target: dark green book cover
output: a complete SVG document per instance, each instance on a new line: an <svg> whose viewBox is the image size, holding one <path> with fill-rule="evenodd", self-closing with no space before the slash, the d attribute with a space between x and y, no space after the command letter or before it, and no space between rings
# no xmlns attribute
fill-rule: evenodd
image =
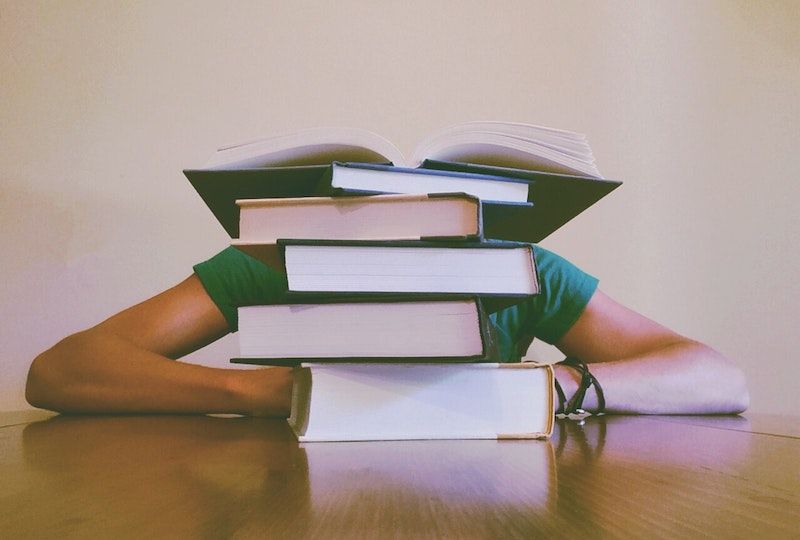
<svg viewBox="0 0 800 540"><path fill-rule="evenodd" d="M310 166L280 167L249 169L223 170L189 169L182 171L189 181L231 238L239 238L239 208L236 204L236 199L282 198L318 196L319 183L328 169L328 165Z"/></svg>
<svg viewBox="0 0 800 540"><path fill-rule="evenodd" d="M534 203L533 207L498 203L483 200L484 224L484 237L537 243L594 204L623 183L619 181L594 178L594 177L547 173L527 170L429 160L425 160L423 167L437 170L503 176L529 182L529 201Z"/></svg>
<svg viewBox="0 0 800 540"><path fill-rule="evenodd" d="M495 179L502 177L529 185L528 203L504 203L482 200L484 238L537 243L618 187L622 182L580 176L546 173L526 170L427 160L422 167L433 170L475 177L482 175ZM235 201L239 199L364 195L364 192L333 190L330 185L330 165L227 170L190 169L183 171L191 184L229 235L233 238L239 237L239 209ZM365 164L372 168L386 168L386 165Z"/></svg>

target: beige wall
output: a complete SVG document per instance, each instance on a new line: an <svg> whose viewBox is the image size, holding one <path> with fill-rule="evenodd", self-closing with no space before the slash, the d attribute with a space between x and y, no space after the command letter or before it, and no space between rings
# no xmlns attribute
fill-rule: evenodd
<svg viewBox="0 0 800 540"><path fill-rule="evenodd" d="M319 125L349 125L376 130L410 151L416 141L437 128L469 119L503 119L563 127L588 133L603 174L626 182L621 189L543 243L601 277L601 286L616 298L687 335L703 340L740 362L750 378L754 411L798 414L798 245L800 54L798 2L416 2L234 2L61 2L3 1L0 6L0 208L2 259L0 282L0 409L24 408L23 382L29 360L67 334L82 329L179 281L191 271L191 265L225 246L227 237L182 176L181 168L202 164L217 145ZM203 363L222 366L236 349L230 336L192 358Z"/></svg>

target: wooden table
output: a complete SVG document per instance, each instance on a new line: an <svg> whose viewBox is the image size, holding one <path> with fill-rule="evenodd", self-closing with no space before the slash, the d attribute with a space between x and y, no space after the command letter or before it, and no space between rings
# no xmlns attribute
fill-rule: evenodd
<svg viewBox="0 0 800 540"><path fill-rule="evenodd" d="M775 417L605 417L560 421L551 441L423 441L351 443L310 443L298 446L283 421L199 416L57 417L33 412L22 414L0 413L0 538L373 538L377 537L520 538L799 538L800 530L800 421Z"/></svg>

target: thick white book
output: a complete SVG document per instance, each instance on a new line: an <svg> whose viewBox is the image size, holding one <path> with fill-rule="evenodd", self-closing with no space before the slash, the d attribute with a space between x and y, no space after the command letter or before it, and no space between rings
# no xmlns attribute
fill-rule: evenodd
<svg viewBox="0 0 800 540"><path fill-rule="evenodd" d="M482 215L480 201L475 197L464 194L429 195L425 194L403 194L354 197L322 197L243 199L235 201L240 209L239 240L244 242L273 243L282 238L314 239L393 240L416 240L424 238L480 238L482 234Z"/></svg>
<svg viewBox="0 0 800 540"><path fill-rule="evenodd" d="M291 412L288 423L301 442L424 439L515 439L548 437L552 432L554 419L553 400L553 372L551 367L528 363L495 364L489 363L454 364L380 363L327 364L309 363L295 369Z"/></svg>
<svg viewBox="0 0 800 540"><path fill-rule="evenodd" d="M238 308L240 358L235 359L235 363L275 364L277 359L291 365L290 359L341 361L351 359L372 360L405 358L409 361L438 361L471 362L497 360L495 342L488 318L479 299L453 299L455 300L378 302L372 301L325 303L257 305Z"/></svg>
<svg viewBox="0 0 800 540"><path fill-rule="evenodd" d="M274 244L262 244L234 240L231 244L287 276L288 292L296 294L325 294L329 297L359 294L389 294L394 295L411 293L432 295L451 294L490 296L523 297L538 294L539 284L532 245L510 242L447 242L393 241L315 240L281 240Z"/></svg>

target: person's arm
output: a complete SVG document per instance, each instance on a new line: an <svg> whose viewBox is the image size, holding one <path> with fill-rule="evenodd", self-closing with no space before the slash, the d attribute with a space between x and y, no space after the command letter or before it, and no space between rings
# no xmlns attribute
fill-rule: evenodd
<svg viewBox="0 0 800 540"><path fill-rule="evenodd" d="M226 320L206 292L195 274L176 286L142 303L125 310L94 327L66 338L36 358L29 369L25 398L34 406L62 412L87 413L232 413L287 416L291 394L291 372L284 368L245 370L211 368L180 362L174 360L212 342L229 332Z"/></svg>
<svg viewBox="0 0 800 540"><path fill-rule="evenodd" d="M718 352L705 345L682 336L619 304L598 290L593 295L583 313L556 345L566 356L575 356L586 362L604 390L607 412L634 414L732 414L744 411L750 401L743 372ZM568 398L576 391L579 377L574 369L558 365L555 373ZM596 393L591 389L587 393L583 408L591 412L597 408Z"/></svg>

